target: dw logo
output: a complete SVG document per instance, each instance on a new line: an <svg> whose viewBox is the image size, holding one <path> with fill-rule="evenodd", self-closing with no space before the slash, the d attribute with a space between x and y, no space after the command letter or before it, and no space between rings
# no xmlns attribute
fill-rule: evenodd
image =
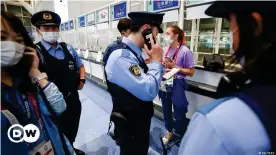
<svg viewBox="0 0 276 155"><path fill-rule="evenodd" d="M24 127L22 125L18 124L13 124L8 130L8 137L12 142L17 143L24 141L30 143L36 142L40 136L40 132L37 126L33 125L34 124L29 124Z"/></svg>

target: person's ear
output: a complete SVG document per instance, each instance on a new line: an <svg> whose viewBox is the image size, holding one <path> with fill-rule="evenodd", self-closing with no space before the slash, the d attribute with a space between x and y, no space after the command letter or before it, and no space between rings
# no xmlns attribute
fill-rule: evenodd
<svg viewBox="0 0 276 155"><path fill-rule="evenodd" d="M252 13L251 14L251 15L255 21L256 23L255 30L254 34L255 32L255 36L260 36L260 34L261 34L263 30L263 26L262 17L259 13L255 12L254 12Z"/></svg>
<svg viewBox="0 0 276 155"><path fill-rule="evenodd" d="M149 26L151 25L146 24L141 27L141 32L142 32L147 29L152 27Z"/></svg>

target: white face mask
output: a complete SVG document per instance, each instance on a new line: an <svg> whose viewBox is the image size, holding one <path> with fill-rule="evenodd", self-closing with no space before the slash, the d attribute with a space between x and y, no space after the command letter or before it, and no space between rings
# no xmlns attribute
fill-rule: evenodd
<svg viewBox="0 0 276 155"><path fill-rule="evenodd" d="M16 42L10 41L1 41L1 67L10 67L16 65L22 58L25 50L25 46Z"/></svg>
<svg viewBox="0 0 276 155"><path fill-rule="evenodd" d="M167 44L172 44L173 43L175 39L171 39L170 36L166 36L165 35L164 40Z"/></svg>
<svg viewBox="0 0 276 155"><path fill-rule="evenodd" d="M42 35L43 40L47 41L45 42L53 43L57 42L57 41L59 38L59 32L43 32L39 31L43 34Z"/></svg>

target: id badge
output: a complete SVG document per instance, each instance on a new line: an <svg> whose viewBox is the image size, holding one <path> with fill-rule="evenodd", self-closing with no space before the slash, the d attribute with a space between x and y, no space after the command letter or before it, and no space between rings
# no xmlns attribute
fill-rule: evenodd
<svg viewBox="0 0 276 155"><path fill-rule="evenodd" d="M54 155L54 151L50 140L49 139L46 143L45 141L40 144L33 149L28 153L31 155L39 155L37 154L42 155Z"/></svg>

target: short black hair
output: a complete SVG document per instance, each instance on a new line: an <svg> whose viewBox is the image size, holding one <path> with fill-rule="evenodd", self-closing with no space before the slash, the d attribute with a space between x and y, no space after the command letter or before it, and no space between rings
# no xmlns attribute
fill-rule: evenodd
<svg viewBox="0 0 276 155"><path fill-rule="evenodd" d="M124 19L120 19L117 26L118 31L121 33L124 31L126 31L126 30L131 28L131 19L127 18L122 18Z"/></svg>
<svg viewBox="0 0 276 155"><path fill-rule="evenodd" d="M137 25L131 25L131 32L136 33L139 31L139 30L144 24L143 25L141 24Z"/></svg>

